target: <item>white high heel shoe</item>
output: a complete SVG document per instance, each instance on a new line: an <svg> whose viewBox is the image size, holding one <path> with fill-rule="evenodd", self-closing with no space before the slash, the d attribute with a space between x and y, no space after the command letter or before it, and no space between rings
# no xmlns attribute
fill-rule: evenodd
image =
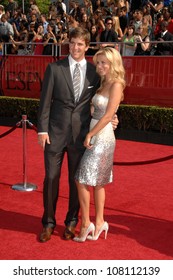
<svg viewBox="0 0 173 280"><path fill-rule="evenodd" d="M103 231L105 232L105 236L104 236L106 240L109 227L109 224L106 222L104 222L100 229L99 228L98 234L94 236L92 235L88 235L87 238L89 240L93 240L93 241L97 240Z"/></svg>
<svg viewBox="0 0 173 280"><path fill-rule="evenodd" d="M78 236L73 238L74 241L79 242L83 242L87 239L87 235L88 237L89 233L92 233L91 237L95 237L94 236L95 227L93 223L90 223L89 227L87 228L85 234L81 237Z"/></svg>

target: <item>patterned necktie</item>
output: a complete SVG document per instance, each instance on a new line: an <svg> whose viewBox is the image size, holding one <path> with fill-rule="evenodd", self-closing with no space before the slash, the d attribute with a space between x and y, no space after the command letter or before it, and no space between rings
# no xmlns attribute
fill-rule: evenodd
<svg viewBox="0 0 173 280"><path fill-rule="evenodd" d="M73 81L74 95L75 101L76 103L79 99L80 93L80 74L79 63L77 63L74 70L73 77Z"/></svg>

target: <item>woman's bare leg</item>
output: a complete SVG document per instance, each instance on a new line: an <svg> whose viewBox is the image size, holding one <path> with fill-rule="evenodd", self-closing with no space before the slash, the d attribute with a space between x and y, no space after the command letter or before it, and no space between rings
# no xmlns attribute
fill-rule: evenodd
<svg viewBox="0 0 173 280"><path fill-rule="evenodd" d="M95 234L96 236L98 232L102 225L103 225L104 221L104 213L105 197L105 188L103 187L94 187L94 196L95 208L96 222L95 226L96 226L95 230Z"/></svg>
<svg viewBox="0 0 173 280"><path fill-rule="evenodd" d="M86 230L90 224L90 192L89 187L83 184L81 184L78 182L77 181L78 195L80 204L81 214L81 228L80 232L79 237L82 237L83 233L84 235Z"/></svg>

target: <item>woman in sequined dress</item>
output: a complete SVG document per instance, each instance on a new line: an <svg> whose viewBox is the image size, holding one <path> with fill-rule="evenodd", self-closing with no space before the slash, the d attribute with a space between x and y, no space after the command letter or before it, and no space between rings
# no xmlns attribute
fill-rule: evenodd
<svg viewBox="0 0 173 280"><path fill-rule="evenodd" d="M92 118L90 126L90 130L85 139L84 144L86 150L83 156L75 176L77 185L81 211L81 226L79 235L72 240L79 242L83 242L87 239L93 240L97 240L101 233L104 231L106 239L108 228L108 223L104 219L105 189L105 185L112 182L113 178L112 172L114 151L115 147L115 137L111 122L114 115L117 110L120 103L123 99L123 92L125 85L125 78L124 80L125 73L120 53L115 48L108 47L99 50L95 55L93 59L98 73L101 77L101 85L92 100ZM90 193L89 186L93 186L94 193L95 211L96 215L95 220L95 226L90 220Z"/></svg>

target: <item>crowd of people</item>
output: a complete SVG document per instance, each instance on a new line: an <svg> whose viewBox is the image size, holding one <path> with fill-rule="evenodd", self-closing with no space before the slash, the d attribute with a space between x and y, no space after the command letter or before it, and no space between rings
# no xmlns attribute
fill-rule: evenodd
<svg viewBox="0 0 173 280"><path fill-rule="evenodd" d="M6 6L0 5L0 36L1 48L3 43L9 43L7 53L10 54L16 54L55 55L55 46L62 45L65 47L69 41L69 34L72 29L76 27L86 28L90 33L91 39L91 43L87 54L92 55L101 47L108 46L114 46L120 50L122 55L126 56L133 55L148 55L152 54L163 55L173 55L173 1L146 0L140 1L126 0L84 0L82 1L70 0L68 10L63 0L58 0L50 3L48 10L46 14L41 13L39 8L35 0L30 0L28 9L24 14L17 1L9 0Z"/></svg>

